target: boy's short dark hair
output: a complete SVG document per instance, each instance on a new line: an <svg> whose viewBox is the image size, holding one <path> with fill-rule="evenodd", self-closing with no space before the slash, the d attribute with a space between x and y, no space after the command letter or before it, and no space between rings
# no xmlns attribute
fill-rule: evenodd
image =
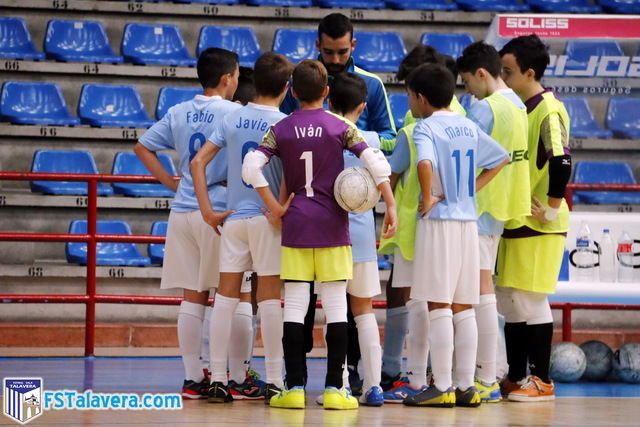
<svg viewBox="0 0 640 427"><path fill-rule="evenodd" d="M332 106L335 111L342 115L352 112L361 104L367 100L367 86L363 79L354 73L342 73L335 76L331 83L329 97Z"/></svg>
<svg viewBox="0 0 640 427"><path fill-rule="evenodd" d="M456 61L452 56L444 54L439 54L438 63L444 65L450 72L454 78L454 81L457 80L458 74L458 68L456 62Z"/></svg>
<svg viewBox="0 0 640 427"><path fill-rule="evenodd" d="M449 106L453 97L455 89L455 81L451 72L443 64L423 64L411 72L406 81L407 88L417 94L423 95L434 108L445 108Z"/></svg>
<svg viewBox="0 0 640 427"><path fill-rule="evenodd" d="M293 71L292 77L292 87L296 94L299 101L306 102L312 102L322 98L324 90L328 83L328 74L326 69L320 61L307 59L301 62L297 65Z"/></svg>
<svg viewBox="0 0 640 427"><path fill-rule="evenodd" d="M283 55L271 52L267 52L259 57L255 64L255 71L254 78L256 93L260 95L274 98L279 96L282 92L286 84L290 78L293 70L293 66L287 58Z"/></svg>
<svg viewBox="0 0 640 427"><path fill-rule="evenodd" d="M208 48L201 53L197 62L197 71L198 79L203 88L215 88L219 85L221 77L226 74L233 73L238 66L238 55L228 50L219 48Z"/></svg>
<svg viewBox="0 0 640 427"><path fill-rule="evenodd" d="M421 44L412 49L402 61L396 74L397 80L401 81L405 80L412 71L419 66L426 63L437 63L439 59L437 51L431 46Z"/></svg>
<svg viewBox="0 0 640 427"><path fill-rule="evenodd" d="M342 37L348 33L350 34L350 39L353 39L353 26L348 17L340 13L332 13L325 16L320 22L318 26L318 40L321 40L322 34L325 34L332 39L337 39Z"/></svg>
<svg viewBox="0 0 640 427"><path fill-rule="evenodd" d="M531 35L518 37L511 40L500 50L499 54L502 58L505 54L513 54L522 74L529 69L535 70L535 80L540 81L546 69L550 62L549 50L548 46L543 43L538 36L534 34L529 34Z"/></svg>
<svg viewBox="0 0 640 427"><path fill-rule="evenodd" d="M457 59L457 67L460 72L468 72L474 74L478 69L482 68L486 70L491 76L495 78L499 77L502 68L500 56L494 47L482 41L478 41L469 45L463 50L463 54Z"/></svg>
<svg viewBox="0 0 640 427"><path fill-rule="evenodd" d="M245 105L249 102L251 102L255 99L256 95L256 90L254 82L254 69L247 67L239 67L239 73L238 86L234 95L232 101L239 102L243 105Z"/></svg>

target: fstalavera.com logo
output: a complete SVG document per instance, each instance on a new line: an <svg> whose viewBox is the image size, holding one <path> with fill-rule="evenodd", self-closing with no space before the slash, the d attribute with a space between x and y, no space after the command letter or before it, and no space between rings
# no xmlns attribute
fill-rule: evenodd
<svg viewBox="0 0 640 427"><path fill-rule="evenodd" d="M3 383L3 413L10 418L21 424L25 424L41 415L43 411L42 403L43 387L43 378L4 378Z"/></svg>

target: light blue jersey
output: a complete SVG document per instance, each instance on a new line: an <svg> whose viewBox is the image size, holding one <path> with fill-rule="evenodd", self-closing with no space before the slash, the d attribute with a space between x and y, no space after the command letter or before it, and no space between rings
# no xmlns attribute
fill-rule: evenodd
<svg viewBox="0 0 640 427"><path fill-rule="evenodd" d="M176 195L172 202L171 209L177 212L191 212L199 209L190 172L190 162L212 131L217 120L223 119L224 115L241 107L240 105L223 99L219 96L207 97L203 95L197 95L193 100L187 101L170 108L166 115L143 134L139 141L148 149L154 151L173 149L177 151L179 158L179 171L181 177ZM222 211L226 209L226 187L222 185L226 180L227 170L226 155L219 156L209 164L206 170L207 185L211 202L215 211Z"/></svg>
<svg viewBox="0 0 640 427"><path fill-rule="evenodd" d="M444 195L445 199L438 203L430 213L429 218L439 220L472 221L477 220L475 196L475 169L492 169L508 158L508 153L495 141L485 133L473 122L454 112L438 111L418 124L414 130L414 140L416 144L418 161L431 160L434 173L432 186L434 195Z"/></svg>
<svg viewBox="0 0 640 427"><path fill-rule="evenodd" d="M470 105L467 111L467 117L478 125L482 131L489 135L492 133L494 121L493 112L489 104L486 100L478 100ZM504 228L504 222L494 219L487 211L478 218L478 231L480 235L484 235L501 236ZM515 104L519 109L526 109L525 105L512 89L502 89L497 91Z"/></svg>
<svg viewBox="0 0 640 427"><path fill-rule="evenodd" d="M407 138L405 132L399 132L396 139L396 144L391 155L387 158L390 165L392 173L396 174L401 175L409 168L410 164L410 153Z"/></svg>
<svg viewBox="0 0 640 427"><path fill-rule="evenodd" d="M271 126L286 116L277 108L248 102L248 105L226 115L223 120L217 123L209 141L221 148L225 148L229 169L227 178L228 190L227 209L236 211L227 219L232 220L254 217L262 214L262 210L265 206L260 197L253 187L243 181L241 176L242 164L245 155L259 146L264 136ZM282 174L281 161L275 156L264 168L264 173L272 190L277 197Z"/></svg>
<svg viewBox="0 0 640 427"><path fill-rule="evenodd" d="M352 245L352 254L353 262L364 262L377 261L376 242L376 235L373 209L363 213L349 213L349 233ZM349 167L364 167L363 164L356 155L347 150L344 150L344 157L345 169ZM376 148L380 148L380 143L378 133L371 131L361 131L361 133L364 137L369 147Z"/></svg>

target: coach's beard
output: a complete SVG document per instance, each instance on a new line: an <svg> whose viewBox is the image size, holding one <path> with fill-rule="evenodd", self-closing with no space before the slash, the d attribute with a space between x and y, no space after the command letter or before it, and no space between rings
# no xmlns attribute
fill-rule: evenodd
<svg viewBox="0 0 640 427"><path fill-rule="evenodd" d="M345 72L346 68L347 68L345 63L345 65L339 64L325 64L325 68L326 68L329 75L334 76L342 73Z"/></svg>

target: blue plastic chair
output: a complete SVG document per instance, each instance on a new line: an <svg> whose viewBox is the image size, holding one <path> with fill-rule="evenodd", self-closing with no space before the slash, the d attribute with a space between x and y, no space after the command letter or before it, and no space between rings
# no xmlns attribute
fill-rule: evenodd
<svg viewBox="0 0 640 427"><path fill-rule="evenodd" d="M569 70L586 70L591 56L618 56L620 57L625 56L618 42L614 40L569 40L566 46L565 53L567 56L567 60L565 68L565 73ZM617 63L610 63L606 71L615 71L617 68Z"/></svg>
<svg viewBox="0 0 640 427"><path fill-rule="evenodd" d="M599 3L605 12L611 13L622 14L640 14L640 2L637 0L599 0Z"/></svg>
<svg viewBox="0 0 640 427"><path fill-rule="evenodd" d="M604 139L611 138L614 134L609 130L602 129L597 123L586 99L582 97L563 97L562 101L570 116L571 128L570 133L572 137L579 138L599 138Z"/></svg>
<svg viewBox="0 0 640 427"><path fill-rule="evenodd" d="M409 109L408 98L406 94L402 93L394 93L389 95L389 100L393 117L395 123L396 129L401 129L404 125L404 118L406 114Z"/></svg>
<svg viewBox="0 0 640 427"><path fill-rule="evenodd" d="M200 32L196 54L199 56L201 52L210 47L223 48L234 52L238 54L241 66L253 68L256 61L261 54L261 52L257 37L253 29L249 27L211 26L203 26Z"/></svg>
<svg viewBox="0 0 640 427"><path fill-rule="evenodd" d="M134 23L125 25L121 48L121 52L127 62L131 62L135 64L150 65L183 66L194 66L196 63L196 59L190 56L181 33L177 26L164 24L160 25L148 24L140 24Z"/></svg>
<svg viewBox="0 0 640 427"><path fill-rule="evenodd" d="M356 65L372 72L396 72L401 62L407 54L407 52L403 41L399 34L394 32L358 32L354 35L357 41L357 45L353 55Z"/></svg>
<svg viewBox="0 0 640 427"><path fill-rule="evenodd" d="M144 183L132 183L114 182L112 185L114 193L134 197L172 197L176 194L162 184ZM133 152L118 152L114 158L111 174L115 175L152 175L145 166ZM165 153L158 153L159 160L167 172L173 176L177 176L177 172L170 156Z"/></svg>
<svg viewBox="0 0 640 427"><path fill-rule="evenodd" d="M48 58L60 61L90 62L97 63L120 63L124 61L122 57L114 54L102 23L94 21L49 20L44 43L44 49Z"/></svg>
<svg viewBox="0 0 640 427"><path fill-rule="evenodd" d="M152 264L158 264L162 265L163 263L165 251L165 244L159 244L153 243L148 245L148 254L150 258ZM168 221L155 221L151 227L150 234L156 236L166 236L168 225Z"/></svg>
<svg viewBox="0 0 640 427"><path fill-rule="evenodd" d="M284 28L276 30L274 37L272 50L287 57L291 62L296 63L306 59L316 59L319 53L316 47L317 30L313 29L289 29Z"/></svg>
<svg viewBox="0 0 640 427"><path fill-rule="evenodd" d="M575 167L574 180L575 183L604 184L637 184L631 168L627 162L606 162L582 161L576 163ZM592 192L594 191L576 191L574 194L574 203L597 204L640 204L640 192L628 192L606 191Z"/></svg>
<svg viewBox="0 0 640 427"><path fill-rule="evenodd" d="M98 174L98 170L94 159L90 152L86 151L42 150L37 150L34 154L31 170L33 172L60 173L89 174ZM32 181L30 184L31 191L47 194L58 195L88 195L87 182L45 181ZM107 183L98 183L98 196L108 196L113 194L113 190Z"/></svg>
<svg viewBox="0 0 640 427"><path fill-rule="evenodd" d="M614 136L620 138L625 138L636 139L640 138L640 116L637 111L640 111L640 98L624 97L615 97L610 99L608 106L606 120L606 127L613 131Z"/></svg>
<svg viewBox="0 0 640 427"><path fill-rule="evenodd" d="M241 0L245 4L255 6L274 6L297 7L312 7L312 0Z"/></svg>
<svg viewBox="0 0 640 427"><path fill-rule="evenodd" d="M385 1L375 0L313 0L313 4L320 7L327 8L343 8L366 9L385 9Z"/></svg>
<svg viewBox="0 0 640 427"><path fill-rule="evenodd" d="M192 99L197 95L202 93L202 88L188 88L164 87L159 91L155 115L156 119L161 120L171 107L178 104Z"/></svg>
<svg viewBox="0 0 640 427"><path fill-rule="evenodd" d="M31 124L48 125L71 126L80 124L80 119L70 116L65 100L59 87L52 83L18 82L8 81L3 84L0 99L0 120L18 124Z"/></svg>
<svg viewBox="0 0 640 427"><path fill-rule="evenodd" d="M5 58L27 60L41 60L45 59L45 54L36 50L25 22L23 18L9 17L0 17L0 57Z"/></svg>
<svg viewBox="0 0 640 427"><path fill-rule="evenodd" d="M452 0L387 0L386 4L388 8L400 10L429 10L448 11L457 10L458 8L457 4Z"/></svg>
<svg viewBox="0 0 640 427"><path fill-rule="evenodd" d="M529 11L529 6L521 1L517 0L456 0L459 7L464 10L473 11L507 12L524 12Z"/></svg>
<svg viewBox="0 0 640 427"><path fill-rule="evenodd" d="M137 90L132 86L101 85L95 84L84 84L82 88L78 108L78 114L82 123L100 127L134 127L141 128L150 127L154 123L148 116Z"/></svg>
<svg viewBox="0 0 640 427"><path fill-rule="evenodd" d="M467 33L454 33L450 34L434 33L423 33L420 40L421 44L432 46L434 48L440 53L448 55L457 58L462 55L463 50L470 44L474 42L473 36Z"/></svg>
<svg viewBox="0 0 640 427"><path fill-rule="evenodd" d="M98 242L96 250L97 265L112 266L134 266L143 267L151 264L150 259L142 255L134 243L122 243ZM98 220L96 226L97 234L111 234L132 235L132 232L127 222L118 220ZM66 258L68 263L86 265L87 263L87 243L82 243L72 242L65 245ZM69 230L69 234L87 234L87 220L75 220L70 223Z"/></svg>
<svg viewBox="0 0 640 427"><path fill-rule="evenodd" d="M599 13L602 11L600 6L590 3L589 0L529 0L529 6L534 11L548 13Z"/></svg>

